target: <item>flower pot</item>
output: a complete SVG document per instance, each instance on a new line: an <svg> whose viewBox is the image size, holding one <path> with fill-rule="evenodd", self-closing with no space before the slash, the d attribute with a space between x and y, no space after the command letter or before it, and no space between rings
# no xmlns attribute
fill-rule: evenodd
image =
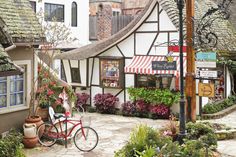
<svg viewBox="0 0 236 157"><path fill-rule="evenodd" d="M27 123L26 122L23 126L24 137L28 138L32 138L36 137L36 134L37 128L36 124L32 123L31 124Z"/></svg>
<svg viewBox="0 0 236 157"><path fill-rule="evenodd" d="M44 123L41 118L40 116L29 116L31 117L28 117L25 119L25 123L30 124L34 123L34 125L35 123L37 127L35 128L37 128L42 124ZM39 134L42 134L43 130L39 132L42 132Z"/></svg>
<svg viewBox="0 0 236 157"><path fill-rule="evenodd" d="M23 143L25 148L34 148L38 142L38 138L36 137L31 138L23 137Z"/></svg>
<svg viewBox="0 0 236 157"><path fill-rule="evenodd" d="M48 108L44 108L38 107L36 113L39 117L40 116L43 121L48 121L48 115L49 117Z"/></svg>
<svg viewBox="0 0 236 157"><path fill-rule="evenodd" d="M25 124L26 123L30 124L35 123L38 129L38 126L42 124L43 122L40 116L29 116L31 117L27 117L25 120Z"/></svg>

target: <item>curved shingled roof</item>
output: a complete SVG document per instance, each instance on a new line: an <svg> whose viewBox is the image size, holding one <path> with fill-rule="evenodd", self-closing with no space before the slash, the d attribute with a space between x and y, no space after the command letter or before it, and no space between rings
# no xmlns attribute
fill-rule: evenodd
<svg viewBox="0 0 236 157"><path fill-rule="evenodd" d="M2 18L6 25L9 33L15 43L26 42L39 42L43 40L44 38L42 34L42 29L36 16L32 9L28 0L0 0L0 17Z"/></svg>
<svg viewBox="0 0 236 157"><path fill-rule="evenodd" d="M138 26L142 24L142 23L152 10L156 3L158 1L161 6L166 12L173 23L178 30L179 21L177 5L174 0L151 0L147 5L142 13L129 24L119 32L107 39L93 43L83 47L69 51L65 53L59 54L54 59L64 59L79 60L89 58L98 55L118 43L132 33ZM230 25L229 21L225 20L217 20L214 25L212 29L214 29L218 37L218 44L216 49L222 51L236 51L236 39L235 32ZM211 7L216 7L217 5L213 1L209 0L201 1L203 0L195 0L195 19L200 19L207 10Z"/></svg>

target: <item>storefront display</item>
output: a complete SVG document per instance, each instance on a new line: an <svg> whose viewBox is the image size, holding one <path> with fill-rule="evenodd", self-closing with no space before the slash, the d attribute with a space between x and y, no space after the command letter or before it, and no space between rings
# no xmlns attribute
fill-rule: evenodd
<svg viewBox="0 0 236 157"><path fill-rule="evenodd" d="M101 73L100 80L100 85L104 87L120 88L123 87L123 78L121 77L123 65L123 60L121 59L117 59L103 58L101 59L100 60L100 69Z"/></svg>
<svg viewBox="0 0 236 157"><path fill-rule="evenodd" d="M137 74L136 88L137 87L143 87L150 88L167 89L172 89L173 87L172 83L174 78L176 78L172 76L174 75L143 75Z"/></svg>

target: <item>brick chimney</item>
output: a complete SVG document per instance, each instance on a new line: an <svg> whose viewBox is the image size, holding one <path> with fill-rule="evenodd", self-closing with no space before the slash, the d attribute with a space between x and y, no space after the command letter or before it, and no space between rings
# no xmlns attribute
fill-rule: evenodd
<svg viewBox="0 0 236 157"><path fill-rule="evenodd" d="M101 4L100 3L99 8L97 15L98 16L97 23L97 28L98 26L97 30L98 30L97 34L97 38L98 40L102 40L111 36L112 30L112 7L110 5L104 4L105 5Z"/></svg>

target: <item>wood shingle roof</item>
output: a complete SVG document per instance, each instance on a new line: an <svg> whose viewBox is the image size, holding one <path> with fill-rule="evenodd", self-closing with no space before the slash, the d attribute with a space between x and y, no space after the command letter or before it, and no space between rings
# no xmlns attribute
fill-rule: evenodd
<svg viewBox="0 0 236 157"><path fill-rule="evenodd" d="M44 40L44 35L43 35L41 26L35 14L32 9L28 0L1 0L0 3L0 16L5 23L7 27L7 31L12 38L14 43L38 42L42 41L43 38Z"/></svg>

